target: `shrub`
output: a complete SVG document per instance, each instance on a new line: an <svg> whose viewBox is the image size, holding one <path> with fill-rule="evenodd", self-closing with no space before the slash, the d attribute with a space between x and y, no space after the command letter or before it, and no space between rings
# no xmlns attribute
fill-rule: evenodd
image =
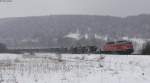
<svg viewBox="0 0 150 83"><path fill-rule="evenodd" d="M142 51L142 54L146 55L150 55L150 42L147 42L144 47Z"/></svg>
<svg viewBox="0 0 150 83"><path fill-rule="evenodd" d="M0 52L5 52L7 48L7 46L5 44L1 43L0 44Z"/></svg>

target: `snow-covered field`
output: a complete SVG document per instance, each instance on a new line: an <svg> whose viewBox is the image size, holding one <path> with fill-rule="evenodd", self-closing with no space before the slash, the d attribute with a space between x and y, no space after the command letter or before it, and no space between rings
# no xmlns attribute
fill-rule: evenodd
<svg viewBox="0 0 150 83"><path fill-rule="evenodd" d="M0 83L149 83L150 81L150 56L142 56L136 55L138 56L132 55L107 55L101 54L103 55L97 54L62 54L42 53L36 53L35 55L23 54L0 54Z"/></svg>

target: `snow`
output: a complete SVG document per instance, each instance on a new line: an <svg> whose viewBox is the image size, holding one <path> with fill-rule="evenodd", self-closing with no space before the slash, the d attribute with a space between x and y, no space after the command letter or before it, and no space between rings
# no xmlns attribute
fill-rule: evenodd
<svg viewBox="0 0 150 83"><path fill-rule="evenodd" d="M76 33L70 33L64 37L68 38L72 38L78 40L80 39L80 34Z"/></svg>
<svg viewBox="0 0 150 83"><path fill-rule="evenodd" d="M10 54L4 53L6 54L0 54L0 60L13 60L17 58L22 57L17 55L18 54Z"/></svg>
<svg viewBox="0 0 150 83"><path fill-rule="evenodd" d="M106 41L108 41L108 36L101 36L96 34L93 36L97 39L100 39Z"/></svg>
<svg viewBox="0 0 150 83"><path fill-rule="evenodd" d="M7 60L7 63L0 63L0 79L1 83L149 83L150 79L150 56L146 56L140 55L142 56L130 55L120 55L90 54L65 54L45 53L36 53L35 55L17 54L0 54L0 61L6 62Z"/></svg>
<svg viewBox="0 0 150 83"><path fill-rule="evenodd" d="M70 38L74 39L79 40L81 39L81 35L79 31L79 29L77 29L76 32L71 32L64 37L66 38Z"/></svg>

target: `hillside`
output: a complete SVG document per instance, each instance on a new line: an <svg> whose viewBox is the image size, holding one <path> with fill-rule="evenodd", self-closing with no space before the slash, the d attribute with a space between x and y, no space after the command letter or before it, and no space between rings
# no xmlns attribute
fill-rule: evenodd
<svg viewBox="0 0 150 83"><path fill-rule="evenodd" d="M144 38L149 38L150 32L149 34L150 28L150 15L149 15L129 16L124 18L109 16L102 16L82 15L52 15L48 16L42 16L28 17L8 18L0 19L0 41L5 43L10 47L15 47L13 48L20 47L55 47L66 46L67 41L67 45L71 45L74 40L66 38L64 37L70 33L74 33L78 32L82 38L80 39L84 40L89 39L89 41L95 39L95 35L106 38L106 35L110 40L113 39L117 39L121 37L126 36L133 38L133 37ZM95 40L99 42L104 40ZM81 42L83 41L79 41L77 42Z"/></svg>

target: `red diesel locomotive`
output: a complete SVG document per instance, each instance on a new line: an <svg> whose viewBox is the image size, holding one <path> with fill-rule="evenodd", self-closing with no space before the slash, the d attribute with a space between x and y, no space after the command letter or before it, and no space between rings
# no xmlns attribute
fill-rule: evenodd
<svg viewBox="0 0 150 83"><path fill-rule="evenodd" d="M132 51L134 51L132 42L128 41L117 41L115 42L109 42L105 44L102 50L103 53L108 53L121 54L130 54L134 52Z"/></svg>

